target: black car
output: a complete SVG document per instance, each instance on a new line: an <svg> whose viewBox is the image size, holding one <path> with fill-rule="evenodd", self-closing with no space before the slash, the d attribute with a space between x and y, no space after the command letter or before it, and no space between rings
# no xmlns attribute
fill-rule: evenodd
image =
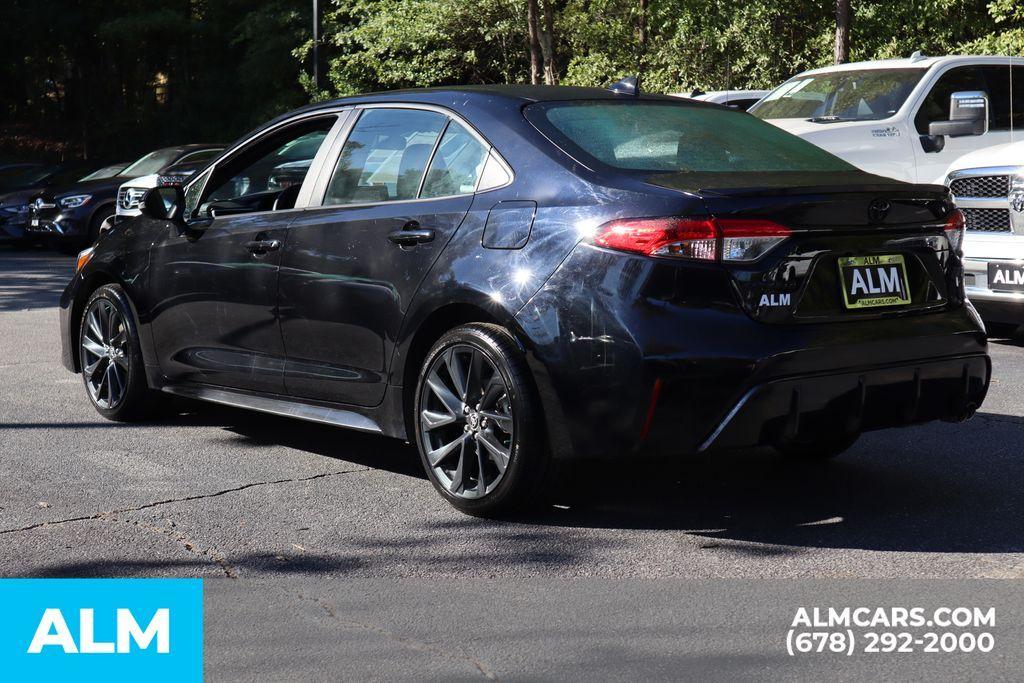
<svg viewBox="0 0 1024 683"><path fill-rule="evenodd" d="M244 139L182 188L155 188L144 199L142 217L121 223L82 256L60 303L64 365L82 376L90 399L100 413L113 420L139 419L162 392L416 441L430 481L450 503L473 514L496 514L537 498L552 465L580 457L622 459L771 445L792 456L819 458L841 453L864 431L972 416L987 392L990 370L983 327L964 295L960 255L963 221L943 187L907 184L866 174L815 146L739 111L693 101L584 88L493 86L392 92L317 104L279 118ZM301 183L275 188L272 157L298 140L307 146L310 165Z"/></svg>
<svg viewBox="0 0 1024 683"><path fill-rule="evenodd" d="M50 187L36 194L30 201L26 232L47 238L57 249L69 253L74 253L94 242L104 221L114 214L118 188L122 183L133 178L158 172L172 165L188 160L210 159L223 149L223 145L192 144L166 148L154 151L144 156L114 175Z"/></svg>
<svg viewBox="0 0 1024 683"><path fill-rule="evenodd" d="M0 197L0 241L19 243L24 241L26 228L29 222L29 204L45 187L62 185L88 180L108 171L111 167L97 168L97 164L81 161L74 161L53 165L33 165L8 178ZM123 164L107 174L114 175L128 164Z"/></svg>

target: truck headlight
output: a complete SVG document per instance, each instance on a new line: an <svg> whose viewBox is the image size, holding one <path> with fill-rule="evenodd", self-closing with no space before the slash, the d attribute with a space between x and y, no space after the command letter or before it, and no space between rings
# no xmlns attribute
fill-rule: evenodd
<svg viewBox="0 0 1024 683"><path fill-rule="evenodd" d="M77 208L87 203L91 199L91 195L84 194L82 195L75 195L64 197L59 200L59 204L62 209L72 209Z"/></svg>

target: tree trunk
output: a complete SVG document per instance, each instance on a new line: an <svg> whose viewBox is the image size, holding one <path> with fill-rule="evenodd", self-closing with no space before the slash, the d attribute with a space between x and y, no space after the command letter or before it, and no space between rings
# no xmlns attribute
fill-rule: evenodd
<svg viewBox="0 0 1024 683"><path fill-rule="evenodd" d="M639 87L646 64L647 60L648 34L648 24L647 20L649 0L639 0L638 37L637 73L636 75L638 88Z"/></svg>
<svg viewBox="0 0 1024 683"><path fill-rule="evenodd" d="M543 5L544 23L543 29L540 33L540 42L544 63L544 80L547 85L559 85L558 69L554 47L553 11L552 6L554 0L545 0Z"/></svg>
<svg viewBox="0 0 1024 683"><path fill-rule="evenodd" d="M531 84L537 85L541 83L542 67L542 56L539 35L538 0L527 0L527 16L531 69Z"/></svg>
<svg viewBox="0 0 1024 683"><path fill-rule="evenodd" d="M836 64L846 63L849 59L850 45L851 11L851 0L836 0L836 5L835 14L836 18L835 51L834 55Z"/></svg>

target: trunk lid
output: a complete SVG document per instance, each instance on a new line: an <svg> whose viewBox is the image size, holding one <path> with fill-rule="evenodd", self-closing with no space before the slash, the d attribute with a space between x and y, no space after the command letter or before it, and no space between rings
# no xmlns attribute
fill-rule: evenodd
<svg viewBox="0 0 1024 683"><path fill-rule="evenodd" d="M857 172L807 177L803 174L770 174L758 179L739 174L724 174L719 178L695 178L690 174L674 174L648 179L652 184L700 195L709 213L717 218L768 219L792 230L790 238L752 263L726 263L737 300L752 318L767 323L808 323L910 315L962 305L962 266L944 234L944 223L954 208L945 187L908 184Z"/></svg>

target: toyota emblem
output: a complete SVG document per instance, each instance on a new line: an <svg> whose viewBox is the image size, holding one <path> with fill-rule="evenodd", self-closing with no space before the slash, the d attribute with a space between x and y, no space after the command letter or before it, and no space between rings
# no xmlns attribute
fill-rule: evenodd
<svg viewBox="0 0 1024 683"><path fill-rule="evenodd" d="M874 200L869 204L868 211L869 218L872 223L879 223L883 222L890 210L891 206L890 202L887 200L879 198Z"/></svg>

